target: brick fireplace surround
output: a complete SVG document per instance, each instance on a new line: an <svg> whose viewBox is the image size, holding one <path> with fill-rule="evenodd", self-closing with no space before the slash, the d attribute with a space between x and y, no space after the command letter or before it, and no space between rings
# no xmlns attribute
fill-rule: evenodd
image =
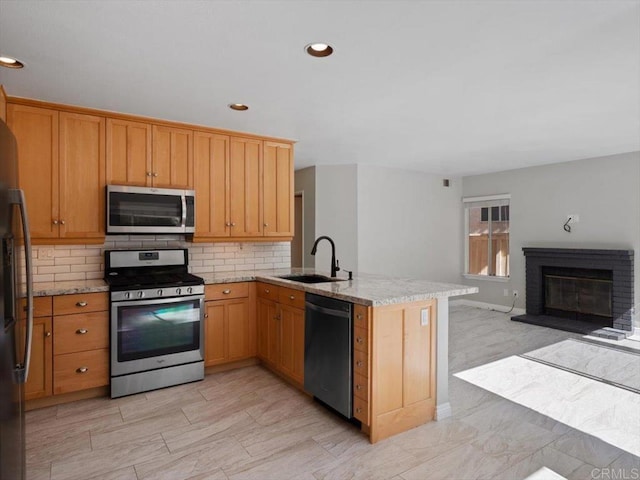
<svg viewBox="0 0 640 480"><path fill-rule="evenodd" d="M544 309L544 290L543 267L556 267L578 269L587 269L608 270L612 272L612 305L613 329L625 331L630 334L632 330L632 310L634 302L634 250L575 249L555 248L523 248L526 261L526 315L516 316L513 320L532 323L584 333L581 329L582 322L576 322L566 319L555 319L546 315Z"/></svg>

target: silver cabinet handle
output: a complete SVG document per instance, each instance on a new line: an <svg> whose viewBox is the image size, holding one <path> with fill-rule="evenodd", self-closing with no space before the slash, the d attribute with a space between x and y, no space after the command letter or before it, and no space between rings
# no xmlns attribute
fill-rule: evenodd
<svg viewBox="0 0 640 480"><path fill-rule="evenodd" d="M58 220L52 220L53 225L58 225L59 221L58 223Z"/></svg>
<svg viewBox="0 0 640 480"><path fill-rule="evenodd" d="M357 343L361 344L365 343L364 342L363 338L359 337L357 337L356 340Z"/></svg>
<svg viewBox="0 0 640 480"><path fill-rule="evenodd" d="M362 388L363 387L359 384L356 384L356 390L361 390Z"/></svg>
<svg viewBox="0 0 640 480"><path fill-rule="evenodd" d="M237 223L233 222L232 221L231 226L236 226L236 224Z"/></svg>
<svg viewBox="0 0 640 480"><path fill-rule="evenodd" d="M85 307L89 304L85 301L80 301L76 303L76 306L79 307Z"/></svg>
<svg viewBox="0 0 640 480"><path fill-rule="evenodd" d="M359 407L356 408L356 413L362 413L362 409Z"/></svg>
<svg viewBox="0 0 640 480"><path fill-rule="evenodd" d="M268 289L264 289L264 292L268 294L270 293L270 290Z"/></svg>
<svg viewBox="0 0 640 480"><path fill-rule="evenodd" d="M295 300L295 296L294 295L290 295L290 300Z"/></svg>
<svg viewBox="0 0 640 480"><path fill-rule="evenodd" d="M76 369L76 373L83 374L89 371L88 367L80 367Z"/></svg>
<svg viewBox="0 0 640 480"><path fill-rule="evenodd" d="M84 328L79 328L81 329L77 329L75 333L81 335L87 334L88 332L88 330Z"/></svg>
<svg viewBox="0 0 640 480"><path fill-rule="evenodd" d="M226 222L225 225L225 226L230 227L231 225L231 223L230 222Z"/></svg>
<svg viewBox="0 0 640 480"><path fill-rule="evenodd" d="M209 314L204 314L204 318L208 318L209 316Z"/></svg>
<svg viewBox="0 0 640 480"><path fill-rule="evenodd" d="M362 319L362 314L357 314L356 317L358 320Z"/></svg>
<svg viewBox="0 0 640 480"><path fill-rule="evenodd" d="M227 289L225 290L223 290L222 293L226 295L231 293L231 290Z"/></svg>
<svg viewBox="0 0 640 480"><path fill-rule="evenodd" d="M363 366L363 362L361 361L357 361L356 364L357 367L361 367Z"/></svg>
<svg viewBox="0 0 640 480"><path fill-rule="evenodd" d="M60 220L60 224L63 225L65 225L65 221L64 220Z"/></svg>
<svg viewBox="0 0 640 480"><path fill-rule="evenodd" d="M264 227L268 227L268 223L264 223L263 225Z"/></svg>
<svg viewBox="0 0 640 480"><path fill-rule="evenodd" d="M146 172L146 176L151 177L152 176L152 172Z"/></svg>
<svg viewBox="0 0 640 480"><path fill-rule="evenodd" d="M160 175L156 172L155 172L151 175L154 177L158 177Z"/></svg>
<svg viewBox="0 0 640 480"><path fill-rule="evenodd" d="M44 334L45 339L46 338L51 337L51 335L52 335L50 331L46 331Z"/></svg>

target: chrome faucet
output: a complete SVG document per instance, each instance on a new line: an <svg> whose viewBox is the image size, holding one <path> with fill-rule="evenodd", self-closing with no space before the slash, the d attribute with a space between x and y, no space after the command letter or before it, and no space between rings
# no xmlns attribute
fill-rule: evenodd
<svg viewBox="0 0 640 480"><path fill-rule="evenodd" d="M335 257L335 243L330 237L326 236L319 236L315 241L312 249L310 253L315 256L316 254L318 242L324 239L329 241L331 245L331 277L335 277L337 273L340 269L339 264Z"/></svg>

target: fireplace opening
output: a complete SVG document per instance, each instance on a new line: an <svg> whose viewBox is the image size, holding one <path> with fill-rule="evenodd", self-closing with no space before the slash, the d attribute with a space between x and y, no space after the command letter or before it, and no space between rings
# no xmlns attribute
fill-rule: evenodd
<svg viewBox="0 0 640 480"><path fill-rule="evenodd" d="M552 316L593 323L602 326L613 327L613 270L605 270L574 268L543 267L542 271L543 277L544 313Z"/></svg>

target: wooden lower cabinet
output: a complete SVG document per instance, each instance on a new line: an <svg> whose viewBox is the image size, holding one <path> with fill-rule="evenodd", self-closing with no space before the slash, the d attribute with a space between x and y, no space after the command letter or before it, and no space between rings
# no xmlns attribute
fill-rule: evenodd
<svg viewBox="0 0 640 480"><path fill-rule="evenodd" d="M224 284L207 286L205 296L207 300L205 306L205 366L212 366L236 361L256 356L256 331L255 318L252 307L254 301L253 288L250 284L243 282L234 284ZM222 300L216 300L219 298L229 298Z"/></svg>
<svg viewBox="0 0 640 480"><path fill-rule="evenodd" d="M372 443L433 420L435 411L435 377L436 355L435 343L436 337L436 300L429 300L404 304L382 306L373 308L371 312L369 339L370 343L369 358L371 363L367 395L370 399L369 410L363 417L369 416L370 439ZM356 381L364 381L363 377L357 376Z"/></svg>
<svg viewBox="0 0 640 480"><path fill-rule="evenodd" d="M51 317L44 317L42 318L34 318L33 326L31 356L28 377L25 386L25 399L28 400L45 397L52 394L52 372L51 368L52 354L52 321Z"/></svg>
<svg viewBox="0 0 640 480"><path fill-rule="evenodd" d="M54 356L54 394L63 394L96 387L104 386L109 384L109 351L107 347L102 349L90 350L73 353L57 355Z"/></svg>
<svg viewBox="0 0 640 480"><path fill-rule="evenodd" d="M304 292L298 290L266 284L258 283L257 289L258 357L272 369L282 374L301 386L304 380L304 309L299 307L304 304Z"/></svg>

